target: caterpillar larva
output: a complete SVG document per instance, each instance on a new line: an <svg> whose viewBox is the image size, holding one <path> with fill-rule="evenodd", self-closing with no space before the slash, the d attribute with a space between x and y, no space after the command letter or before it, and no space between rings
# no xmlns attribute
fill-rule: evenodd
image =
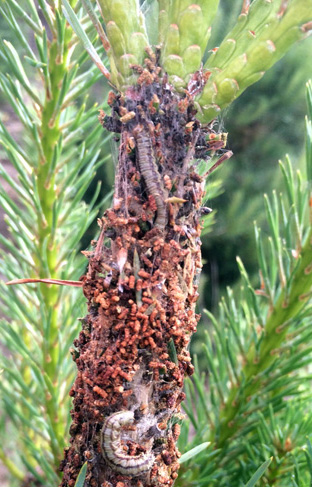
<svg viewBox="0 0 312 487"><path fill-rule="evenodd" d="M154 196L157 208L157 216L154 225L163 228L166 223L166 208L163 185L162 185L156 162L149 132L145 129L141 128L135 131L135 137L137 149L137 159L141 173L144 179L149 195Z"/></svg>
<svg viewBox="0 0 312 487"><path fill-rule="evenodd" d="M133 424L134 420L134 413L131 411L120 411L109 416L104 423L101 434L101 444L104 457L114 470L120 473L128 476L135 477L146 473L150 470L155 459L154 455L150 452L132 456L125 454L122 446L121 435L122 429L124 426Z"/></svg>

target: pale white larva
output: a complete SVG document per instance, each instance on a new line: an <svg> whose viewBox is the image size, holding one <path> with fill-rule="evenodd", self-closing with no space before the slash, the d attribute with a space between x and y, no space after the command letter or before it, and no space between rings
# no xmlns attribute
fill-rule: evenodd
<svg viewBox="0 0 312 487"><path fill-rule="evenodd" d="M134 413L131 411L121 411L113 414L105 420L101 433L101 443L103 455L113 470L127 476L134 477L148 473L154 463L155 457L151 452L133 456L125 454L122 445L121 436L122 430L124 426L133 424L134 420Z"/></svg>

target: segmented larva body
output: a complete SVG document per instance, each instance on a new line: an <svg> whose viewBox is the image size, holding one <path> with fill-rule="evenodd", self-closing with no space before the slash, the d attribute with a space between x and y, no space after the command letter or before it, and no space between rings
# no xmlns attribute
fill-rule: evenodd
<svg viewBox="0 0 312 487"><path fill-rule="evenodd" d="M166 225L166 208L163 184L162 183L155 159L153 148L149 133L145 128L136 129L135 137L137 150L137 159L141 173L144 179L149 195L152 195L155 199L157 210L157 216L155 221L155 225L162 228Z"/></svg>
<svg viewBox="0 0 312 487"><path fill-rule="evenodd" d="M106 419L103 426L101 434L101 444L104 457L113 469L121 474L133 477L148 473L154 463L155 457L151 452L132 456L125 454L122 446L121 435L121 431L124 426L133 424L134 420L134 413L131 411L122 411L113 414Z"/></svg>

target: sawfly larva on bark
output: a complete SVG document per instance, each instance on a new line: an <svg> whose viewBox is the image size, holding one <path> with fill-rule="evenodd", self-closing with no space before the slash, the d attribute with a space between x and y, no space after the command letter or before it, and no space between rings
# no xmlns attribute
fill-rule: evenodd
<svg viewBox="0 0 312 487"><path fill-rule="evenodd" d="M147 188L148 194L155 198L157 209L157 214L155 222L155 226L162 228L164 228L166 224L166 208L163 184L162 183L155 159L151 138L148 131L142 127L138 127L134 132L137 149L136 156L140 171L144 179Z"/></svg>
<svg viewBox="0 0 312 487"><path fill-rule="evenodd" d="M146 474L150 471L155 459L154 455L150 452L132 456L126 454L123 448L121 434L122 436L122 430L125 426L134 424L134 413L131 411L120 411L113 414L106 419L103 426L101 434L101 444L103 455L113 470L127 476L134 477Z"/></svg>

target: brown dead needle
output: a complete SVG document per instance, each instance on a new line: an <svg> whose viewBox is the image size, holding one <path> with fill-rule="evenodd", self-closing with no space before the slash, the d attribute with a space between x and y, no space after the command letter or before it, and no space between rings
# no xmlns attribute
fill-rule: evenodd
<svg viewBox="0 0 312 487"><path fill-rule="evenodd" d="M40 283L51 284L68 286L75 287L82 287L83 283L80 281L65 280L53 279L25 278L24 279L20 279L12 280L8 282L6 282L6 285L15 285L19 284L36 283Z"/></svg>

